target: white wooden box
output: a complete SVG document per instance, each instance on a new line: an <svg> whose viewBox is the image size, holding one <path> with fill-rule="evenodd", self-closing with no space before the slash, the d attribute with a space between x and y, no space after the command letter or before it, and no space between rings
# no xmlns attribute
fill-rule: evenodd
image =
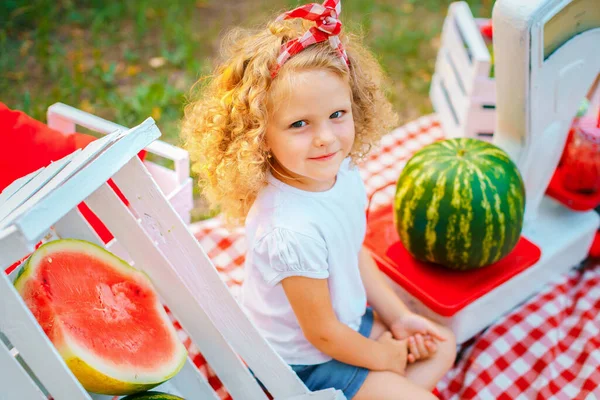
<svg viewBox="0 0 600 400"><path fill-rule="evenodd" d="M146 149L150 153L173 162L173 170L147 160L144 161L144 165L149 171L169 202L173 205L176 211L187 225L191 222L191 211L193 207L193 199L192 180L190 176L189 155L187 151L162 141L158 140L151 143ZM66 134L76 132L76 126L82 126L95 132L105 134L113 132L119 129L126 130L127 128L123 126L61 103L56 103L48 108L47 115L48 126Z"/></svg>
<svg viewBox="0 0 600 400"><path fill-rule="evenodd" d="M485 41L480 32L480 27L489 21L488 19L474 19L467 2L462 1L451 3L443 27L440 48L437 55L435 69L430 88L430 98L434 109L438 115L442 127L447 137L471 137L491 142L495 128L496 116L496 97L495 80L490 78L491 56Z"/></svg>
<svg viewBox="0 0 600 400"><path fill-rule="evenodd" d="M250 373L244 362L252 369L273 396L278 399L343 399L343 393L332 390L311 393L261 336L235 300L219 276L210 260L188 229L183 220L163 194L155 180L137 156L138 152L155 142L161 133L150 117L136 128L117 130L66 157L14 182L0 194L0 271L28 256L38 242L64 238L79 238L103 246L102 242L80 214L76 206L83 200L114 235L114 240L106 246L112 251L118 247L120 256L148 274L161 298L184 328L234 399L264 399L268 398ZM10 274L0 273L0 399L46 399L50 396L57 400L110 399L106 396L91 395L85 391L69 370L11 283L19 269ZM182 371L159 388L190 400L219 398L189 359ZM131 203L127 208L106 182L112 178Z"/></svg>

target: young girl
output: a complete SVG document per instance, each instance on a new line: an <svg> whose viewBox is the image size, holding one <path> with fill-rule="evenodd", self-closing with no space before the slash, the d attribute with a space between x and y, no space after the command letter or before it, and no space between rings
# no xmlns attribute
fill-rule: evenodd
<svg viewBox="0 0 600 400"><path fill-rule="evenodd" d="M341 32L339 0L326 0L323 5L310 4L283 14L266 29L252 32L235 29L224 43L226 57L200 99L186 106L183 131L206 197L221 210L229 223L245 224L248 246L241 303L263 336L312 391L333 387L342 390L348 399L429 399L436 383L452 365L455 357L455 342L451 331L409 311L387 284L367 250L362 247L366 227L365 212L367 196L355 163L396 123L395 115L382 90L382 72L376 61L354 37Z"/></svg>

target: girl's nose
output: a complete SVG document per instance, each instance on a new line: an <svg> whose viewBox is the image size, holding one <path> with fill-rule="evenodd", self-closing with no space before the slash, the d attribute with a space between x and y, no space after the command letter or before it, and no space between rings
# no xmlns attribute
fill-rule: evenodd
<svg viewBox="0 0 600 400"><path fill-rule="evenodd" d="M323 124L318 131L315 140L316 147L320 147L328 145L335 141L335 134L332 128L329 124Z"/></svg>

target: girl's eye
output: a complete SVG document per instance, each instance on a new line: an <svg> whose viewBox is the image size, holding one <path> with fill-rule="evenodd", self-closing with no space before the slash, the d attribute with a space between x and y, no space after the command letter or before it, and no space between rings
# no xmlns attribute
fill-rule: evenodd
<svg viewBox="0 0 600 400"><path fill-rule="evenodd" d="M335 112L331 115L330 114L330 118L341 118L344 112L345 111L340 110Z"/></svg>
<svg viewBox="0 0 600 400"><path fill-rule="evenodd" d="M300 128L304 126L304 125L301 124L305 124L305 121L300 120L302 121L297 121L291 124L290 127L295 128Z"/></svg>

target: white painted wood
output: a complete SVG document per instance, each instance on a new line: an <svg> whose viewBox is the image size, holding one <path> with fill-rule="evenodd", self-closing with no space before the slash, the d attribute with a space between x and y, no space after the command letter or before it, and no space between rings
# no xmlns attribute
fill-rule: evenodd
<svg viewBox="0 0 600 400"><path fill-rule="evenodd" d="M170 384L175 387L180 394L180 396L188 400L218 400L219 398L205 378L199 371L190 359L188 358L184 367L178 374L169 381Z"/></svg>
<svg viewBox="0 0 600 400"><path fill-rule="evenodd" d="M167 202L160 201L160 192L150 179L148 172L143 169L139 160L133 159L114 178L116 183L123 188L125 196L131 199L131 206L147 218L142 220L147 230L158 232L153 236L161 238L155 242L158 247L185 280L198 302L224 337L248 364L261 381L276 398L286 398L307 392L305 386L273 350L261 336L234 299L220 278L213 264L172 208Z"/></svg>
<svg viewBox="0 0 600 400"><path fill-rule="evenodd" d="M346 398L342 392L330 389L323 390L289 398L285 400L345 400Z"/></svg>
<svg viewBox="0 0 600 400"><path fill-rule="evenodd" d="M181 218L185 225L189 225L191 222L191 212L194 206L192 201L189 200L193 198L193 182L190 177L184 184L180 186L178 190L173 192L167 196L167 199Z"/></svg>
<svg viewBox="0 0 600 400"><path fill-rule="evenodd" d="M450 12L453 9L451 4L449 10L449 14L444 23L441 43L447 48L451 58L455 65L457 70L462 74L465 87L467 93L470 93L472 87L473 69L472 61L469 57L468 49L466 49L459 30L456 19Z"/></svg>
<svg viewBox="0 0 600 400"><path fill-rule="evenodd" d="M3 190L0 194L0 209L2 209L4 205L11 196L18 190L19 190L41 172L44 168L37 169L38 170L18 179L13 182Z"/></svg>
<svg viewBox="0 0 600 400"><path fill-rule="evenodd" d="M17 207L13 207L11 214L7 216L5 220L0 220L4 226L10 223L37 204L41 199L68 180L79 170L89 163L104 150L122 137L121 132L115 132L115 133L93 142L83 150L74 153L73 157L65 161L65 165L57 173L52 175L48 180L41 183L36 187L34 187L35 192ZM21 197L16 195L10 199ZM42 172L38 177L45 175ZM36 177L31 181L36 181Z"/></svg>
<svg viewBox="0 0 600 400"><path fill-rule="evenodd" d="M157 183L162 192L167 196L178 188L178 181L168 179L172 173L171 170L163 166L157 164L144 162L144 164L147 169L151 174L153 178Z"/></svg>
<svg viewBox="0 0 600 400"><path fill-rule="evenodd" d="M191 222L190 214L193 207L193 183L192 178L182 179L181 178L173 179L173 171L160 165L145 161L144 164L161 190L185 223L188 224Z"/></svg>
<svg viewBox="0 0 600 400"><path fill-rule="evenodd" d="M174 171L147 160L143 162L153 175L159 186L169 201L173 201L175 208L185 222L189 224L191 222L190 215L193 205L192 187L193 183L190 174L189 155L187 151L162 141L157 140L147 145L146 150L165 159L172 160L174 164ZM119 130L127 130L128 128L83 111L61 103L56 103L48 108L47 117L49 126L66 133L74 132L77 124L98 133L105 134Z"/></svg>
<svg viewBox="0 0 600 400"><path fill-rule="evenodd" d="M75 238L93 243L101 247L105 247L102 241L82 215L77 208L72 208L67 214L54 224L54 229L57 235L61 238Z"/></svg>
<svg viewBox="0 0 600 400"><path fill-rule="evenodd" d="M465 132L470 132L469 137L480 139L489 142L493 141L493 136L480 136L480 133L489 133L493 134L495 129L495 110L486 109L480 108L474 108L470 110L469 117L466 122L465 127Z"/></svg>
<svg viewBox="0 0 600 400"><path fill-rule="evenodd" d="M126 249L120 242L115 239L114 239L107 243L105 247L112 253L116 255L131 265L135 264L133 259L129 254Z"/></svg>
<svg viewBox="0 0 600 400"><path fill-rule="evenodd" d="M488 77L482 76L478 76L475 81L474 86L471 97L479 104L496 105L496 89L495 80ZM495 123L495 115L493 119Z"/></svg>
<svg viewBox="0 0 600 400"><path fill-rule="evenodd" d="M600 51L596 51L600 42L600 26L576 35L566 42L546 59L544 53L544 25L555 15L562 13L568 4L581 8L559 24L566 30L570 21L575 24L586 15L595 15L598 22L598 3L594 1L567 2L562 0L532 1L523 3L517 0L507 0L496 4L493 15L494 32L496 39L494 46L496 58L498 115L494 143L506 151L517 165L523 177L527 196L525 220L529 221L536 218L539 205L559 161L573 119L581 103L600 72Z"/></svg>
<svg viewBox="0 0 600 400"><path fill-rule="evenodd" d="M477 23L467 3L465 2L457 2L451 5L453 14L456 20L458 26L471 53L473 62L474 73L483 72L476 70L487 64L488 68L491 58L489 52L482 37ZM479 21L485 21L485 19L479 19Z"/></svg>
<svg viewBox="0 0 600 400"><path fill-rule="evenodd" d="M12 344L18 349L21 356L25 362L46 388L56 399L89 400L89 396L72 374L27 307L14 287L5 274L0 274L0 329Z"/></svg>
<svg viewBox="0 0 600 400"><path fill-rule="evenodd" d="M451 100L457 113L458 120L463 122L469 107L469 97L464 88L463 77L453 65L450 59L450 55L446 49L437 59L435 71L443 81L446 88L451 95L450 101Z"/></svg>
<svg viewBox="0 0 600 400"><path fill-rule="evenodd" d="M99 154L91 153L96 156L84 165L82 159L77 157L73 160L81 164L76 176L64 181L65 177L77 171L73 168L69 168L69 172L49 182L44 188L16 210L4 221L0 225L13 222L29 241L38 241L54 222L65 214L82 201L102 183L107 180L129 160L133 157L150 142L160 136L160 132L150 117L143 123L127 132L123 133L114 143ZM42 204L37 203L43 196L39 193L48 193ZM51 213L47 212L48 208L54 211ZM88 147L82 153L86 152Z"/></svg>
<svg viewBox="0 0 600 400"><path fill-rule="evenodd" d="M45 400L47 399L38 386L34 382L9 350L0 342L0 400L26 399L31 400Z"/></svg>
<svg viewBox="0 0 600 400"><path fill-rule="evenodd" d="M105 248L112 253L132 265L133 260L124 247L115 239L112 240L108 243L104 244L100 238L76 207L70 211L54 225L54 229L60 238L76 238L94 243Z"/></svg>
<svg viewBox="0 0 600 400"><path fill-rule="evenodd" d="M74 132L74 126L79 125L96 132L106 134L119 130L129 130L123 126L62 103L55 103L48 108L47 113L47 120L50 127L66 133ZM189 155L187 151L162 141L158 140L148 145L147 150L159 156L173 160L181 182L189 178ZM63 120L73 124L73 129L62 130Z"/></svg>
<svg viewBox="0 0 600 400"><path fill-rule="evenodd" d="M15 219L37 203L41 199L72 176L79 169L120 137L115 134L94 142L83 151L79 150L64 158L56 162L52 163L26 185L25 189L14 195L8 200L3 214L0 214L0 227L9 225Z"/></svg>
<svg viewBox="0 0 600 400"><path fill-rule="evenodd" d="M34 248L34 244L27 242L20 231L19 232L14 225L4 229L0 229L0 273L29 254Z"/></svg>
<svg viewBox="0 0 600 400"><path fill-rule="evenodd" d="M49 181L62 171L70 162L77 153L73 153L51 164L23 185L22 182L16 181L7 188L8 193L13 191L13 185L23 187L18 190L18 193L13 193L6 201L0 209L0 229L7 226L9 223L3 223L10 213L11 213L27 201L34 195Z"/></svg>
<svg viewBox="0 0 600 400"><path fill-rule="evenodd" d="M235 399L258 399L262 400L266 398L263 392L228 344L222 333L217 330L211 320L200 306L198 300L200 292L213 290L208 286L215 282L199 282L201 275L197 273L190 277L179 273L180 269L177 260L167 260L159 248L109 187L105 184L92 194L87 200L88 205L108 227L120 243L126 247L135 261L137 267L148 274L160 296L165 300L171 311L179 321ZM143 202L160 202L170 208L159 190L146 175L142 184L152 186L156 197L145 196ZM121 175L130 175L125 170L113 177L118 185L124 188L124 181L117 179ZM143 170L140 160L136 157L130 161ZM131 192L125 194L127 198L135 199ZM218 284L224 285L219 279Z"/></svg>
<svg viewBox="0 0 600 400"><path fill-rule="evenodd" d="M446 137L451 138L463 136L463 127L458 119L458 115L453 112L453 107L448 93L444 91L444 87L443 83L438 75L433 75L430 91L430 98L433 106L436 111L440 123Z"/></svg>
<svg viewBox="0 0 600 400"><path fill-rule="evenodd" d="M430 88L430 97L433 106L439 117L440 123L447 137L470 137L488 141L492 140L492 136L481 136L480 133L493 133L495 126L495 109L484 108L484 106L495 106L495 80L489 77L491 65L491 56L479 31L479 27L490 20L480 18L474 19L467 3L462 1L452 3L449 7L447 16L445 20L441 38L441 45L437 55L435 71ZM457 117L453 118L453 110Z"/></svg>

